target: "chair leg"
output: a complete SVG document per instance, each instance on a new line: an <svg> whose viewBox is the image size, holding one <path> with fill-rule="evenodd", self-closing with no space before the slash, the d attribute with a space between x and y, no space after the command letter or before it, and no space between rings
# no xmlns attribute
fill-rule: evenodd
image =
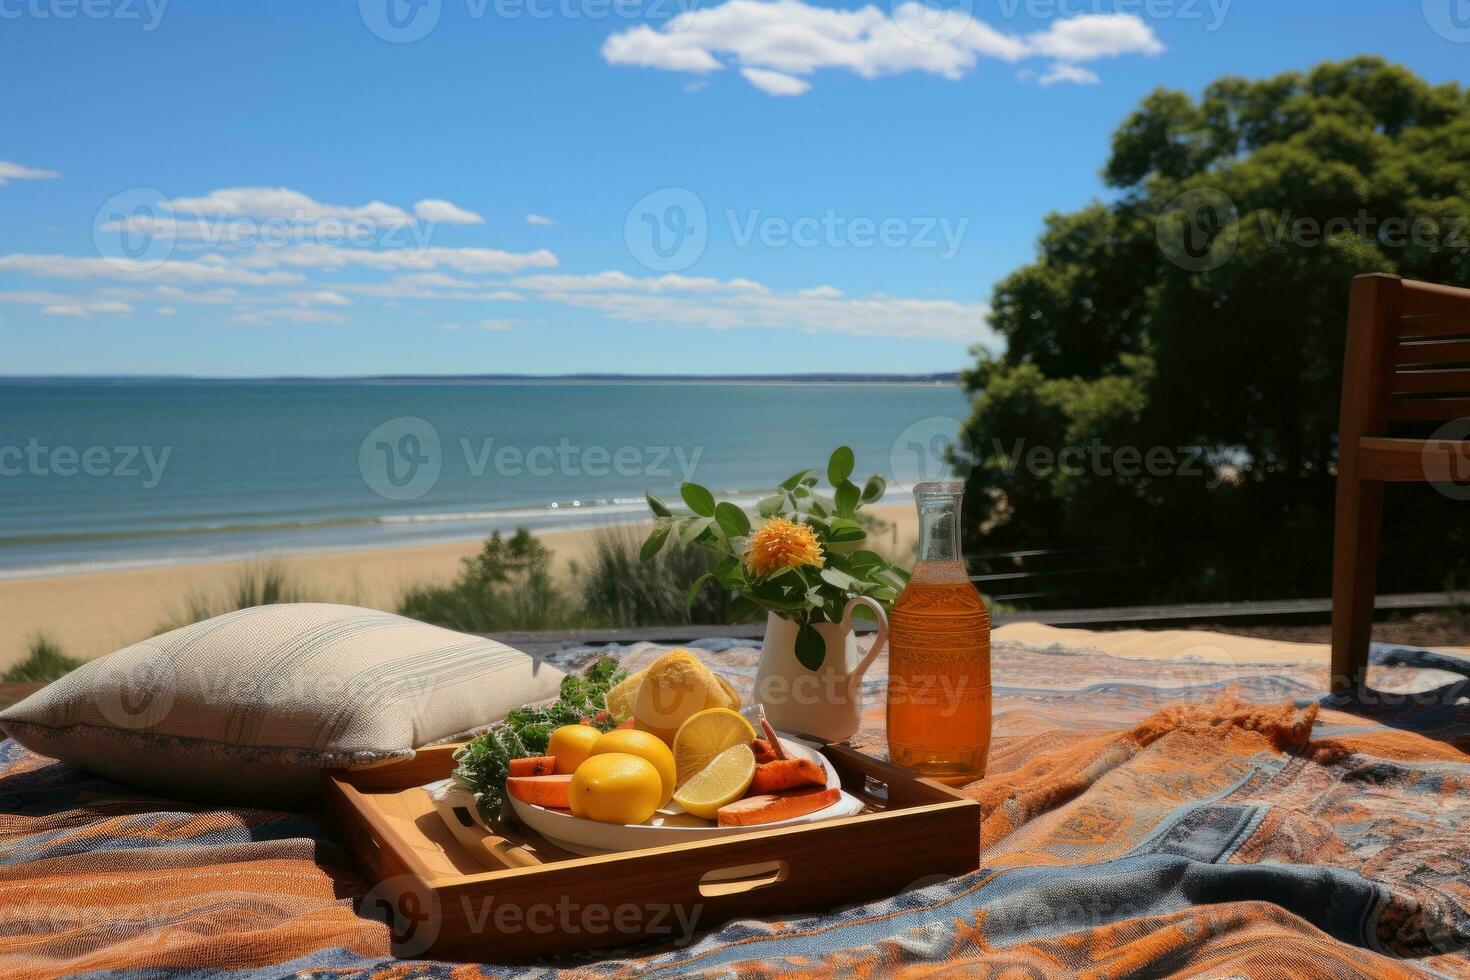
<svg viewBox="0 0 1470 980"><path fill-rule="evenodd" d="M1335 525L1332 621L1332 691L1353 690L1365 685L1376 589L1376 569L1380 543L1384 485L1380 482L1367 482L1339 472Z"/></svg>

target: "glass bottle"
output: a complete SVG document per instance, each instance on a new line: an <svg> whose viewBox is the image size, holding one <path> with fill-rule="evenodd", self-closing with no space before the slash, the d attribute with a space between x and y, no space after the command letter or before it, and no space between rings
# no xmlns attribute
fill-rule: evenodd
<svg viewBox="0 0 1470 980"><path fill-rule="evenodd" d="M890 761L917 774L951 784L961 784L984 776L991 732L990 617L979 594L968 578L960 549L960 506L964 485L959 482L927 482L914 487L920 532L918 557L909 582L890 613L887 732Z"/></svg>

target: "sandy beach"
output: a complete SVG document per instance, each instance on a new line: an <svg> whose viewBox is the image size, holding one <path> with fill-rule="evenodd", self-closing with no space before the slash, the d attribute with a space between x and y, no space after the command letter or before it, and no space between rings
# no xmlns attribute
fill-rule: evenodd
<svg viewBox="0 0 1470 980"><path fill-rule="evenodd" d="M479 551L481 539L379 549L338 551L239 561L165 565L109 571L0 580L0 671L26 656L27 640L41 632L59 644L65 654L86 659L151 636L180 613L191 593L215 594L227 588L248 565L266 560L283 565L294 582L320 598L393 611L402 592L412 585L447 583L457 575L463 560ZM537 538L552 550L559 575L588 549L599 529L539 532ZM890 504L865 509L892 525L882 550L913 547L918 522L911 504ZM647 525L618 523L609 527L643 528Z"/></svg>

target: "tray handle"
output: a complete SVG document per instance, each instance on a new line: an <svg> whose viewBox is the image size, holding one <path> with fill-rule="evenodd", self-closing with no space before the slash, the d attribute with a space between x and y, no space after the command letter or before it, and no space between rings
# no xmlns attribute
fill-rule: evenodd
<svg viewBox="0 0 1470 980"><path fill-rule="evenodd" d="M715 898L745 893L783 883L790 878L790 866L785 860L772 860L711 870L702 875L698 884L699 894L705 898Z"/></svg>

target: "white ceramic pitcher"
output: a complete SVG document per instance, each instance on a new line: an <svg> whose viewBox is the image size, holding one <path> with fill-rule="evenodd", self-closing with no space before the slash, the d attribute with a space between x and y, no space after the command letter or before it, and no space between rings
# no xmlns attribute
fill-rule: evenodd
<svg viewBox="0 0 1470 980"><path fill-rule="evenodd" d="M767 719L780 731L813 735L830 742L846 740L861 726L862 706L861 679L886 644L890 627L882 605L870 597L858 596L847 602L840 623L813 623L825 644L826 654L818 670L810 670L797 659L795 647L799 624L770 612L755 684L755 700L763 704ZM868 607L877 617L878 627L874 640L866 655L860 654L852 625L852 613L859 604Z"/></svg>

